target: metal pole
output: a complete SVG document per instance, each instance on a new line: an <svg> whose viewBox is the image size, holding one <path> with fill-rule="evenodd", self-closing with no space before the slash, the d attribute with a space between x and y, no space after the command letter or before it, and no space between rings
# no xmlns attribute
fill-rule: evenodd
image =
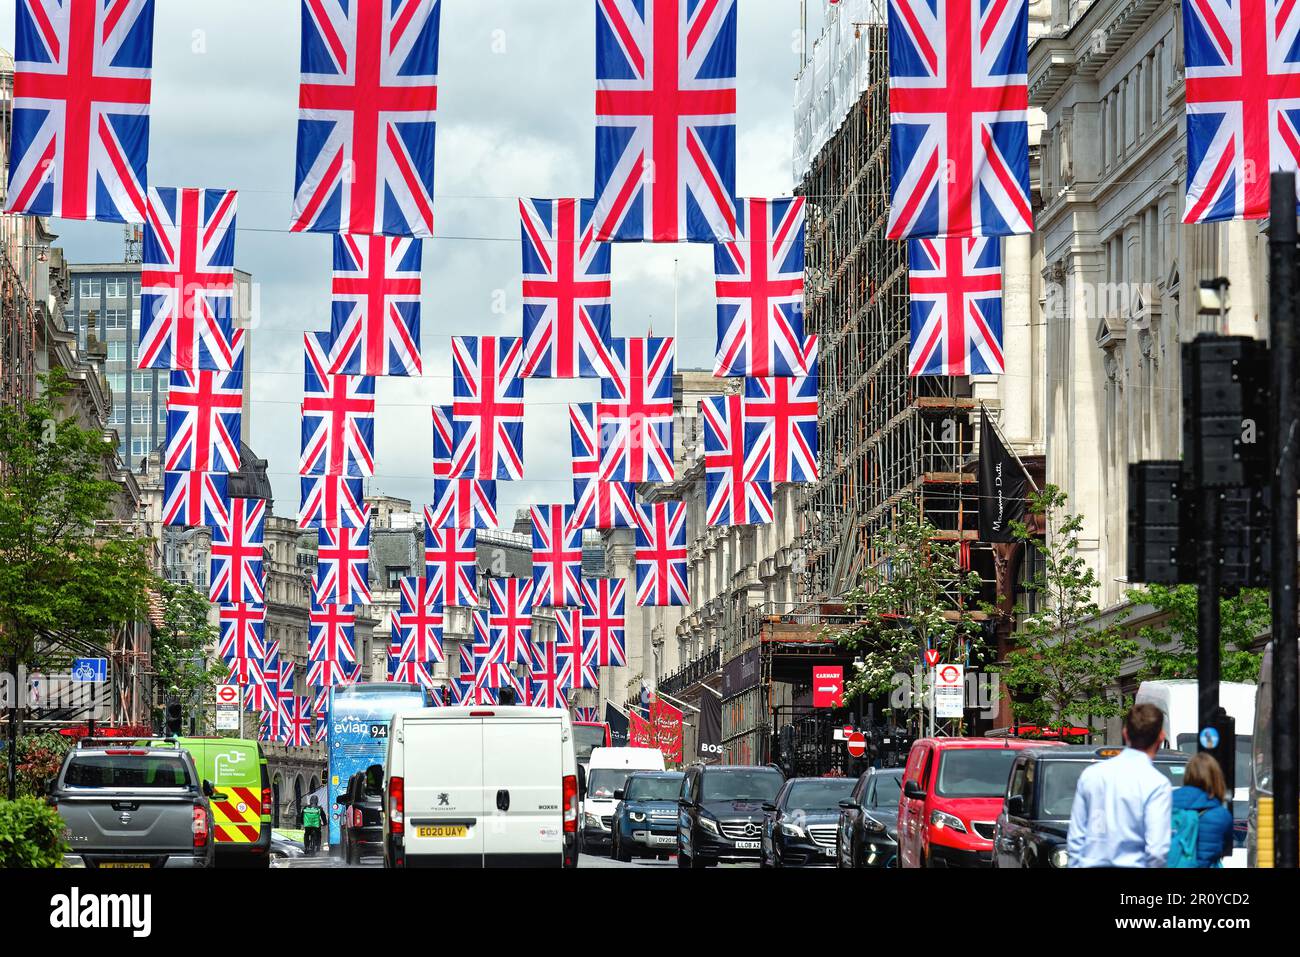
<svg viewBox="0 0 1300 957"><path fill-rule="evenodd" d="M19 687L19 672L17 656L10 656L9 665L13 680L8 718L6 763L7 767L7 796L10 801L17 800L17 730L20 700L25 696L25 690Z"/></svg>
<svg viewBox="0 0 1300 957"><path fill-rule="evenodd" d="M1273 416L1270 432L1274 464L1270 484L1270 501L1273 514L1270 553L1270 576L1274 673L1273 754L1275 867L1296 869L1300 855L1297 806L1300 801L1300 710L1297 698L1297 445L1295 335L1297 280L1297 237L1295 173L1275 173L1271 175L1269 256L1270 276L1270 351Z"/></svg>
<svg viewBox="0 0 1300 957"><path fill-rule="evenodd" d="M1197 639L1198 729L1208 728L1214 723L1220 697L1220 587L1221 583L1220 550L1221 525L1220 491L1201 487L1202 477L1198 468L1196 478L1201 513L1198 520L1202 532L1197 539Z"/></svg>

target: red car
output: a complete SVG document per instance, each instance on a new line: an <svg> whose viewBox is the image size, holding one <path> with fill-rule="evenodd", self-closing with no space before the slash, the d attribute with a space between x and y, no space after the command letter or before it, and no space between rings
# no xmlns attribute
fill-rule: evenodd
<svg viewBox="0 0 1300 957"><path fill-rule="evenodd" d="M898 816L899 866L904 867L992 867L994 827L1005 795L1010 769L1017 751L1027 748L1051 746L1054 742L1001 738L951 738L922 738L913 744L905 767Z"/></svg>

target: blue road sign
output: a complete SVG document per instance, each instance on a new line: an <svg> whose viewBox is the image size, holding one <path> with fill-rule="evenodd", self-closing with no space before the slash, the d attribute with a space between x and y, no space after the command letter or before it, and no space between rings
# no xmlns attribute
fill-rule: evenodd
<svg viewBox="0 0 1300 957"><path fill-rule="evenodd" d="M103 683L107 681L108 667L108 660L104 658L80 658L74 660L71 675L73 680L77 681Z"/></svg>
<svg viewBox="0 0 1300 957"><path fill-rule="evenodd" d="M1215 727L1207 727L1202 729L1199 736L1199 740L1202 747L1207 750L1213 750L1218 746L1220 739L1220 733Z"/></svg>

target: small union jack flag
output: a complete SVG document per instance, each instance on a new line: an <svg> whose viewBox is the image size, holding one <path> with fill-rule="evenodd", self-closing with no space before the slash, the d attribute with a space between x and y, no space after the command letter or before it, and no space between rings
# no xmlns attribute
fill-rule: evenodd
<svg viewBox="0 0 1300 957"><path fill-rule="evenodd" d="M341 661L330 659L313 659L308 662L307 681L311 687L323 689L327 689L336 685L349 683L350 668Z"/></svg>
<svg viewBox="0 0 1300 957"><path fill-rule="evenodd" d="M258 741L264 743L278 743L282 741L284 723L281 718L279 707L273 707L259 712Z"/></svg>
<svg viewBox="0 0 1300 957"><path fill-rule="evenodd" d="M561 667L562 683L565 688L597 688L599 683L599 676L595 661L598 651L596 642L584 643L581 608L556 609L556 651Z"/></svg>
<svg viewBox="0 0 1300 957"><path fill-rule="evenodd" d="M634 482L606 482L599 478L600 450L593 403L576 403L570 405L570 418L574 504L571 510L572 528L634 528Z"/></svg>
<svg viewBox="0 0 1300 957"><path fill-rule="evenodd" d="M305 335L305 396L301 408L302 413L300 475L325 475L372 476L374 472L374 440L375 378L367 376L332 375L328 371L329 351L332 347L331 338L315 333Z"/></svg>
<svg viewBox="0 0 1300 957"><path fill-rule="evenodd" d="M706 493L707 497L706 518L710 526L769 524L773 519L772 484L755 480L761 464L761 450L746 442L742 395L705 397L699 404L704 430Z"/></svg>
<svg viewBox="0 0 1300 957"><path fill-rule="evenodd" d="M468 643L464 643L459 646L459 677L472 679L477 672L472 644Z"/></svg>
<svg viewBox="0 0 1300 957"><path fill-rule="evenodd" d="M601 379L602 400L596 408L601 454L599 476L602 480L670 482L674 479L673 444L673 410L674 340L670 338L628 338L611 340L609 377Z"/></svg>
<svg viewBox="0 0 1300 957"><path fill-rule="evenodd" d="M447 529L469 529L494 528L497 523L496 498L496 480L451 478L453 466L454 432L452 421L452 406L433 406L434 454L433 458L434 486L434 504L426 510L426 523L432 527Z"/></svg>
<svg viewBox="0 0 1300 957"><path fill-rule="evenodd" d="M636 585L638 606L684 606L689 604L689 589L687 584L686 511L685 502L638 503L636 539Z"/></svg>
<svg viewBox="0 0 1300 957"><path fill-rule="evenodd" d="M598 578L584 578L582 584L583 602L582 625L584 646L592 646L592 664L597 667L626 666L625 629L626 581L622 579Z"/></svg>
<svg viewBox="0 0 1300 957"><path fill-rule="evenodd" d="M735 229L736 99L736 0L597 0L596 96L596 227L598 240L677 242L710 242L732 238Z"/></svg>
<svg viewBox="0 0 1300 957"><path fill-rule="evenodd" d="M265 687L266 683L265 670L266 666L260 658L250 656L246 657L233 656L228 658L223 658L228 670L226 681L231 684L236 684L246 689L246 694L252 692L260 686Z"/></svg>
<svg viewBox="0 0 1300 957"><path fill-rule="evenodd" d="M228 521L229 503L227 474L223 472L167 471L164 475L163 523L167 525L184 526L213 526L222 521Z"/></svg>
<svg viewBox="0 0 1300 957"><path fill-rule="evenodd" d="M265 605L242 602L222 604L219 608L219 654L226 660L237 658L262 660L264 656Z"/></svg>
<svg viewBox="0 0 1300 957"><path fill-rule="evenodd" d="M154 16L154 0L120 0L112 4L66 0L58 5L45 0L18 0L16 7L12 133L6 212L116 222L141 222L145 214Z"/></svg>
<svg viewBox="0 0 1300 957"><path fill-rule="evenodd" d="M442 529L433 524L430 509L425 508L425 574L428 579L432 600L439 606L473 607L478 604L476 532L471 530Z"/></svg>
<svg viewBox="0 0 1300 957"><path fill-rule="evenodd" d="M556 653L556 646L552 641L544 644L532 644L530 648L531 656L531 665L528 700L532 706L547 708L567 708L568 704L562 679L561 669Z"/></svg>
<svg viewBox="0 0 1300 957"><path fill-rule="evenodd" d="M803 338L804 198L750 199L741 201L737 239L715 245L714 255L718 342L713 372L715 376L788 376L806 372L800 363Z"/></svg>
<svg viewBox="0 0 1300 957"><path fill-rule="evenodd" d="M173 369L170 373L167 400L167 439L164 454L164 468L168 471L225 472L238 471L240 466L244 377L243 366L244 330L236 330L232 343L232 368L222 371Z"/></svg>
<svg viewBox="0 0 1300 957"><path fill-rule="evenodd" d="M370 507L364 500L362 478L352 478L341 475L300 476L301 502L298 518L299 528L341 527L358 528L369 522Z"/></svg>
<svg viewBox="0 0 1300 957"><path fill-rule="evenodd" d="M580 706L574 708L574 720L578 722L589 723L593 723L597 722L598 709L594 706Z"/></svg>
<svg viewBox="0 0 1300 957"><path fill-rule="evenodd" d="M1030 233L1033 227L1029 189L1027 64L1028 58L1028 0L988 3L978 0L890 0L888 15L891 198L888 238L995 236Z"/></svg>
<svg viewBox="0 0 1300 957"><path fill-rule="evenodd" d="M555 607L574 606L579 603L582 558L581 529L572 527L572 517L568 506L558 505L534 506L530 509L532 529L533 602L540 607Z"/></svg>
<svg viewBox="0 0 1300 957"><path fill-rule="evenodd" d="M504 663L526 662L528 657L528 644L531 638L531 620L533 601L533 584L531 579L508 578L504 579L493 578L488 581L489 601L489 620L493 643L501 642L500 660Z"/></svg>
<svg viewBox="0 0 1300 957"><path fill-rule="evenodd" d="M284 743L290 747L306 747L313 743L314 720L312 712L311 701L307 697L294 695L288 706L285 716Z"/></svg>
<svg viewBox="0 0 1300 957"><path fill-rule="evenodd" d="M369 523L357 529L344 528L332 529L323 527L318 530L317 568L314 579L314 600L320 603L349 605L370 604L373 598L368 584L370 528Z"/></svg>
<svg viewBox="0 0 1300 957"><path fill-rule="evenodd" d="M232 498L230 502L229 521L214 525L210 550L210 577L209 600L215 603L251 602L257 604L264 604L264 549L265 501L260 499Z"/></svg>
<svg viewBox="0 0 1300 957"><path fill-rule="evenodd" d="M388 681L396 683L410 683L417 684L430 689L436 684L436 680L428 662L414 661L402 661L396 656L390 655L388 659Z"/></svg>
<svg viewBox="0 0 1300 957"><path fill-rule="evenodd" d="M235 682L233 666L228 681L241 684L243 688L243 705L245 711L261 711L274 706L275 702L274 684L268 677L268 665L252 659L252 667L245 670L243 682ZM278 662L275 666L278 675Z"/></svg>
<svg viewBox="0 0 1300 957"><path fill-rule="evenodd" d="M356 663L355 628L355 610L353 606L337 604L321 604L313 600L309 612L309 658L315 661L328 660L351 666Z"/></svg>
<svg viewBox="0 0 1300 957"><path fill-rule="evenodd" d="M802 348L807 374L795 377L753 378L746 380L743 406L746 440L754 450L758 463L756 479L772 483L818 481L818 393L817 336L810 336Z"/></svg>
<svg viewBox="0 0 1300 957"><path fill-rule="evenodd" d="M333 374L376 376L419 376L422 371L420 340L421 240L407 238L343 235L334 238L331 320L334 359L328 371Z"/></svg>
<svg viewBox="0 0 1300 957"><path fill-rule="evenodd" d="M523 380L519 378L522 354L522 339L489 337L452 337L453 378L453 421L455 458L452 465L451 477L464 478L520 480L523 476Z"/></svg>
<svg viewBox="0 0 1300 957"><path fill-rule="evenodd" d="M458 706L474 704L474 681L472 677L453 677L450 686L453 704Z"/></svg>
<svg viewBox="0 0 1300 957"><path fill-rule="evenodd" d="M302 5L301 73L295 192L290 230L301 231L414 236L432 236L435 127L440 0L395 0L348 3L307 0Z"/></svg>
<svg viewBox="0 0 1300 957"><path fill-rule="evenodd" d="M909 367L911 375L966 375L1004 372L1000 239L992 238L915 240L909 243L909 291L911 299L911 329Z"/></svg>
<svg viewBox="0 0 1300 957"><path fill-rule="evenodd" d="M400 604L392 623L394 643L400 643L399 659L403 661L438 662L444 659L442 644L444 617L441 605L434 602L427 579L423 576L402 577L399 583Z"/></svg>
<svg viewBox="0 0 1300 957"><path fill-rule="evenodd" d="M520 376L556 378L595 377L604 372L611 326L610 247L595 241L592 220L595 200L559 199L521 199L520 204L523 257L523 315L524 351Z"/></svg>

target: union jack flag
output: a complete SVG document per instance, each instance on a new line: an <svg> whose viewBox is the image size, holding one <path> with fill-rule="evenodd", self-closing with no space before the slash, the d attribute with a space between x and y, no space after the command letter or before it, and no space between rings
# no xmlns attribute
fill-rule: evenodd
<svg viewBox="0 0 1300 957"><path fill-rule="evenodd" d="M689 604L689 591L687 583L686 513L685 502L638 503L636 539L636 585L638 606L684 606Z"/></svg>
<svg viewBox="0 0 1300 957"><path fill-rule="evenodd" d="M756 479L776 484L790 482L814 482L818 480L818 391L817 336L810 336L802 349L808 374L796 377L746 378L743 411L746 439L754 450L758 463Z"/></svg>
<svg viewBox="0 0 1300 957"><path fill-rule="evenodd" d="M331 321L333 360L329 370L331 374L408 376L421 375L420 336L421 240L407 238L343 235L334 237Z"/></svg>
<svg viewBox="0 0 1300 957"><path fill-rule="evenodd" d="M455 457L450 476L460 478L520 480L523 476L523 380L519 378L522 354L522 339L489 337L452 337L453 376L453 426Z"/></svg>
<svg viewBox="0 0 1300 957"><path fill-rule="evenodd" d="M350 668L342 662L334 659L313 659L308 662L307 681L311 687L325 689L349 682Z"/></svg>
<svg viewBox="0 0 1300 957"><path fill-rule="evenodd" d="M530 676L526 667L522 676L508 669L502 669L502 684L497 693L498 701L500 700L500 689L511 688L515 693L514 705L525 706L530 705Z"/></svg>
<svg viewBox="0 0 1300 957"><path fill-rule="evenodd" d="M249 602L259 604L264 603L264 583L263 542L266 501L259 499L232 498L230 502L229 520L214 525L210 550L210 579L209 600L215 603Z"/></svg>
<svg viewBox="0 0 1300 957"><path fill-rule="evenodd" d="M245 681L237 682L243 686L243 706L245 711L260 711L274 706L275 699L274 684L268 676L267 665L252 659L252 666L245 671ZM234 681L233 676L230 681Z"/></svg>
<svg viewBox="0 0 1300 957"><path fill-rule="evenodd" d="M584 643L582 620L582 608L556 609L556 653L560 662L563 686L567 688L596 688L599 683L599 674L595 662L598 649L596 642Z"/></svg>
<svg viewBox="0 0 1300 957"><path fill-rule="evenodd" d="M425 574L428 580L431 598L437 606L473 607L478 604L476 534L474 530L441 529L432 523L430 509L425 508Z"/></svg>
<svg viewBox="0 0 1300 957"><path fill-rule="evenodd" d="M90 0L67 0L57 5L45 0L18 0L16 7L12 135L7 212L115 222L142 222L145 216L154 7L153 0L121 0L112 4Z"/></svg>
<svg viewBox="0 0 1300 957"><path fill-rule="evenodd" d="M164 472L164 487L163 523L167 525L190 526L214 526L221 521L228 521L229 499L227 473L200 472L184 470Z"/></svg>
<svg viewBox="0 0 1300 957"><path fill-rule="evenodd" d="M356 664L355 635L355 610L353 606L336 604L321 604L313 599L309 612L309 659L316 661L327 660L350 666Z"/></svg>
<svg viewBox="0 0 1300 957"><path fill-rule="evenodd" d="M891 196L888 239L946 236L997 236L1032 232L1027 123L1028 0L988 3L979 0L889 0L888 28L891 128L890 151Z"/></svg>
<svg viewBox="0 0 1300 957"><path fill-rule="evenodd" d="M419 661L402 661L398 657L390 655L388 659L388 681L398 683L412 683L431 688L437 683L428 662Z"/></svg>
<svg viewBox="0 0 1300 957"><path fill-rule="evenodd" d="M1004 372L1000 240L984 238L969 239L947 238L909 242L909 291L911 299L910 375L965 375Z"/></svg>
<svg viewBox="0 0 1300 957"><path fill-rule="evenodd" d="M362 479L336 475L300 476L301 502L298 517L299 528L342 527L358 528L368 522L371 508L364 500Z"/></svg>
<svg viewBox="0 0 1300 957"><path fill-rule="evenodd" d="M256 659L260 661L264 656L265 605L237 602L220 605L219 610L219 654L227 661L234 658Z"/></svg>
<svg viewBox="0 0 1300 957"><path fill-rule="evenodd" d="M611 340L609 377L601 379L602 400L596 408L601 454L599 476L602 480L672 482L674 477L672 422L673 408L674 339L670 338L628 338Z"/></svg>
<svg viewBox="0 0 1300 957"><path fill-rule="evenodd" d="M803 197L774 199L750 199L742 201L736 240L714 245L714 261L718 340L714 369L714 376L789 376L805 372L800 363L803 334L803 293L805 216Z"/></svg>
<svg viewBox="0 0 1300 957"><path fill-rule="evenodd" d="M167 397L167 439L164 457L164 469L170 471L230 472L239 470L242 431L244 330L237 330L232 342L232 368L224 371L196 370L172 370L169 375L169 389Z"/></svg>
<svg viewBox="0 0 1300 957"><path fill-rule="evenodd" d="M556 654L556 646L552 641L545 644L532 644L530 649L531 655L531 664L528 701L532 706L547 708L567 708L568 704L562 679L561 669Z"/></svg>
<svg viewBox="0 0 1300 957"><path fill-rule="evenodd" d="M328 355L333 340L316 332L305 335L305 395L302 407L300 475L325 475L372 476L374 472L374 442L375 378L367 376L332 375L328 371Z"/></svg>
<svg viewBox="0 0 1300 957"><path fill-rule="evenodd" d="M265 685L266 681L264 674L265 664L258 658L233 656L222 660L228 668L226 682L239 685L247 690L255 688L258 684Z"/></svg>
<svg viewBox="0 0 1300 957"><path fill-rule="evenodd" d="M432 236L435 132L440 0L303 0L302 11L301 73L295 194L290 230L399 236Z"/></svg>
<svg viewBox="0 0 1300 957"><path fill-rule="evenodd" d="M454 442L453 406L433 406L433 441L434 505L426 509L427 526L448 529L467 529L494 528L497 523L495 480L452 478Z"/></svg>
<svg viewBox="0 0 1300 957"><path fill-rule="evenodd" d="M274 710L279 713L281 722L287 721L289 711L292 707L295 696L294 688L295 678L295 672L293 662L282 661L278 664L274 678L275 706Z"/></svg>
<svg viewBox="0 0 1300 957"><path fill-rule="evenodd" d="M592 665L599 667L626 665L625 632L626 580L622 579L600 578L584 578L582 582L583 605L582 622L584 646L590 646Z"/></svg>
<svg viewBox="0 0 1300 957"><path fill-rule="evenodd" d="M596 239L603 241L711 242L733 238L735 230L736 98L736 0L597 0L596 101Z"/></svg>
<svg viewBox="0 0 1300 957"><path fill-rule="evenodd" d="M770 482L761 482L755 479L761 464L760 449L746 441L742 395L705 397L700 403L701 416L704 426L705 470L707 503L706 511L707 523L712 526L755 524L769 524L773 519L772 486Z"/></svg>
<svg viewBox="0 0 1300 957"><path fill-rule="evenodd" d="M580 706L574 708L574 720L580 722L589 723L593 723L597 721L597 708L593 706L584 707Z"/></svg>
<svg viewBox="0 0 1300 957"><path fill-rule="evenodd" d="M284 742L289 747L305 747L312 744L314 725L311 702L307 697L295 695L288 705L285 715Z"/></svg>
<svg viewBox="0 0 1300 957"><path fill-rule="evenodd" d="M634 524L634 484L630 482L610 482L599 479L600 450L593 403L576 403L570 405L571 440L574 504L571 510L571 527L604 529L617 528L632 528Z"/></svg>
<svg viewBox="0 0 1300 957"><path fill-rule="evenodd" d="M603 374L611 327L610 246L595 242L592 218L595 200L559 199L524 199L520 201L523 260L523 315L524 351L520 376L556 378L593 377Z"/></svg>
<svg viewBox="0 0 1300 957"><path fill-rule="evenodd" d="M533 601L537 606L546 607L576 606L580 600L580 584L582 557L581 530L572 526L570 507L561 505L535 506L531 506L532 537Z"/></svg>
<svg viewBox="0 0 1300 957"><path fill-rule="evenodd" d="M464 643L459 646L459 677L472 679L475 675L477 670L475 662L472 643Z"/></svg>
<svg viewBox="0 0 1300 957"><path fill-rule="evenodd" d="M1300 13L1293 4L1260 0L1202 0L1183 4L1188 175L1184 223L1266 218L1269 214L1269 171L1296 171L1300 162Z"/></svg>
<svg viewBox="0 0 1300 957"><path fill-rule="evenodd" d="M531 636L531 618L533 602L533 584L531 579L510 578L500 579L489 579L489 620L493 645L500 643L500 662L507 665L528 660L528 646Z"/></svg>
<svg viewBox="0 0 1300 957"><path fill-rule="evenodd" d="M283 721L278 707L273 707L261 711L259 715L258 736L258 741L265 743L279 743L283 736Z"/></svg>
<svg viewBox="0 0 1300 957"><path fill-rule="evenodd" d="M318 531L317 569L314 578L314 600L323 604L355 605L372 603L372 597L368 582L368 568L370 528L369 523L357 529L321 527Z"/></svg>
<svg viewBox="0 0 1300 957"><path fill-rule="evenodd" d="M423 576L402 577L399 584L400 602L399 609L393 617L393 634L395 643L400 642L399 658L404 661L438 662L444 659L442 644L444 617L441 605L436 603L430 591L428 579Z"/></svg>

